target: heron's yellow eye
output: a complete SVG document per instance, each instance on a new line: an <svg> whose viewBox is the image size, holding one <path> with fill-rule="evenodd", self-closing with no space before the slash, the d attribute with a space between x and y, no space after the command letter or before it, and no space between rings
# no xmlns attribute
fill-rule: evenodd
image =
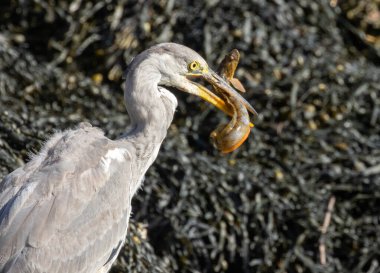
<svg viewBox="0 0 380 273"><path fill-rule="evenodd" d="M201 70L201 67L199 62L198 61L194 61L189 64L189 69L190 71L194 71Z"/></svg>

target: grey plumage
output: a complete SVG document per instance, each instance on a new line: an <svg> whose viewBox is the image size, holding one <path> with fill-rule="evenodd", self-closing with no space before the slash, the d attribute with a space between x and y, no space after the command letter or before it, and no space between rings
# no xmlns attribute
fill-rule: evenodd
<svg viewBox="0 0 380 273"><path fill-rule="evenodd" d="M133 171L129 145L120 145L106 138L100 130L83 124L78 129L56 134L45 146L42 152L26 165L7 176L1 184L0 239L1 272L102 272L98 269L108 269L112 262L108 260L114 247L125 237L130 209L130 200L138 186L139 174ZM109 165L113 170L106 172L108 162L103 161L107 152L121 146L125 149L122 160L112 159ZM135 182L126 187L125 181Z"/></svg>
<svg viewBox="0 0 380 273"><path fill-rule="evenodd" d="M161 144L172 121L177 102L176 97L165 88L169 86L197 95L198 85L187 79L188 64L195 60L203 67L207 67L207 63L197 53L186 47L175 44L167 43L150 48L136 57L130 65L126 78L125 101L132 123L129 131L117 140L111 140L104 136L103 132L87 123L82 123L75 129L57 133L46 143L39 154L33 157L29 163L6 176L0 184L0 272L50 272L107 272L116 258L126 236L129 217L131 210L131 199L139 187L146 171L155 159Z"/></svg>

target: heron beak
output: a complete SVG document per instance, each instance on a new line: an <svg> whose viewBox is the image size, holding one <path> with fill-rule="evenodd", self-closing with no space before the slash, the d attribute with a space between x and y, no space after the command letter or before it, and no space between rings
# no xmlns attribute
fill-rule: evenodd
<svg viewBox="0 0 380 273"><path fill-rule="evenodd" d="M208 89L199 83L191 81L190 81L192 85L196 88L189 89L192 91L191 92L187 92L199 97L213 105L228 115L231 116L233 115L233 110L226 104L224 100L219 97Z"/></svg>
<svg viewBox="0 0 380 273"><path fill-rule="evenodd" d="M256 110L251 106L249 102L244 99L230 84L220 76L218 74L211 70L208 71L204 73L203 73L201 77L215 87L216 87L227 95L233 97L234 97L241 101L244 106L246 107L248 111L257 116L258 114ZM222 109L217 106L218 108L222 110Z"/></svg>
<svg viewBox="0 0 380 273"><path fill-rule="evenodd" d="M220 76L212 70L208 69L199 73L189 73L186 75L188 79L195 78L201 78L209 83L228 96L232 96L238 98L247 109L250 112L255 115L258 115L255 109L235 90ZM232 108L221 98L215 94L199 83L192 81L188 80L190 84L183 88L180 88L184 91L200 97L204 100L208 102L216 107L228 115L232 117L234 113Z"/></svg>

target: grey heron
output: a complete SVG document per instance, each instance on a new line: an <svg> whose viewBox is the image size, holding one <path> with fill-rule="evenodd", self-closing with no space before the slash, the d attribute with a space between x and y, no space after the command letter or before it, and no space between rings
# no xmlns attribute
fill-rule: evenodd
<svg viewBox="0 0 380 273"><path fill-rule="evenodd" d="M126 105L131 121L130 129L120 139L114 140L107 138L101 130L86 123L81 123L77 128L56 133L26 165L17 169L5 177L0 184L0 272L47 272L51 273L66 272L108 272L116 258L125 240L131 209L131 200L139 187L147 170L156 158L161 144L172 121L177 104L176 97L166 88L170 87L199 96L228 114L233 115L226 102L199 83L191 79L195 77L200 77L227 94L235 98L252 112L252 107L221 77L210 69L204 59L194 51L184 46L172 43L165 43L151 47L134 58L128 69L124 96Z"/></svg>

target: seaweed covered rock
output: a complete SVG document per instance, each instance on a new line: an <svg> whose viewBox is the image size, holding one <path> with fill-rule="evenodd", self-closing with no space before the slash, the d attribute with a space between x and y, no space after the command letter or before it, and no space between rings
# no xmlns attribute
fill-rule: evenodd
<svg viewBox="0 0 380 273"><path fill-rule="evenodd" d="M378 25L366 17L376 18L376 8L362 1L255 0L251 1L157 1L25 1L9 0L0 4L0 106L0 178L26 161L30 152L38 151L41 144L54 130L63 130L85 120L104 129L108 136L116 137L128 126L128 119L123 104L122 76L125 68L134 55L155 43L169 41L183 43L201 53L210 63L218 64L226 52L237 47L242 56L237 75L247 89L244 95L260 114L252 135L238 151L226 156L220 156L208 141L209 132L225 117L196 98L176 92L180 100L176 116L156 162L148 172L143 186L133 202L133 218L127 242L113 272L376 272L379 267L380 231L378 227L378 214L380 190L380 72L377 47ZM336 201L326 233L320 228L326 217L329 200ZM360 16L348 17L352 9Z"/></svg>

